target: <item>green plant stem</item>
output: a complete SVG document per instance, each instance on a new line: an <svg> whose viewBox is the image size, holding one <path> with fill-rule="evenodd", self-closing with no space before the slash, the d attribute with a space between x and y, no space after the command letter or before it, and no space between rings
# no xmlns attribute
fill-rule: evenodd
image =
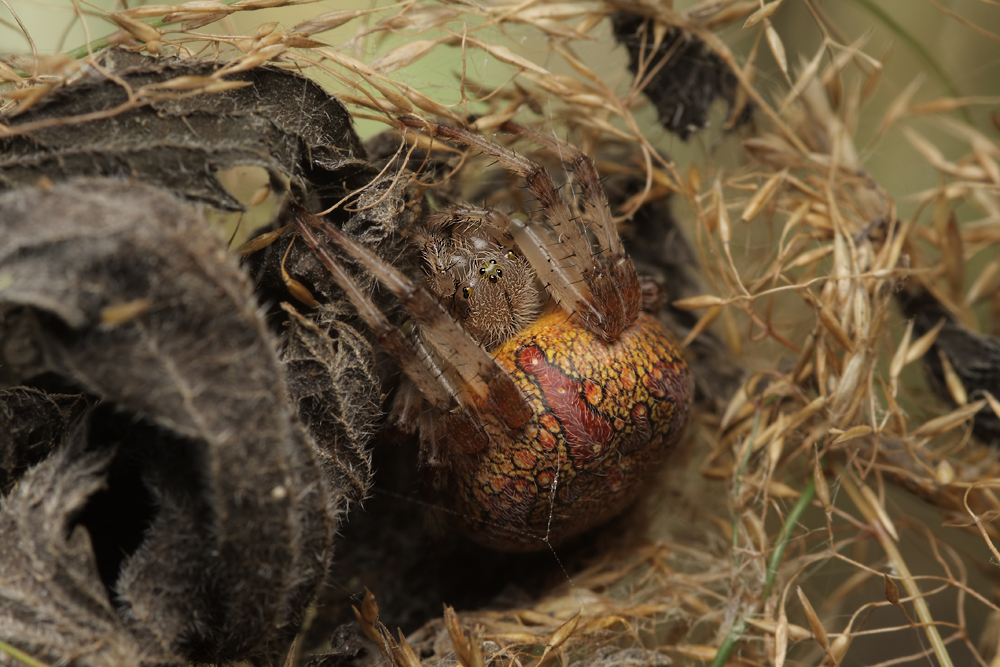
<svg viewBox="0 0 1000 667"><path fill-rule="evenodd" d="M734 623L722 644L719 648L713 661L711 667L724 667L727 661L729 656L745 630L747 625L745 617L742 617Z"/></svg>
<svg viewBox="0 0 1000 667"><path fill-rule="evenodd" d="M802 492L799 499L788 514L777 544L773 552L767 569L765 589L761 599L766 600L769 596L775 580L786 549L788 545L792 532L797 525L806 509L811 503L815 495L815 480L811 478Z"/></svg>
<svg viewBox="0 0 1000 667"><path fill-rule="evenodd" d="M902 41L908 45L941 82L952 97L959 98L961 94L947 73L936 60L917 39L893 18L876 2L872 0L851 0L856 4L872 14ZM967 109L963 107L960 112L967 123L973 125L972 119Z"/></svg>
<svg viewBox="0 0 1000 667"><path fill-rule="evenodd" d="M799 522L806 509L811 503L815 495L815 481L810 478L800 497L787 516L777 543L770 559L767 570L765 588L761 600L766 600L770 594L786 549L790 540L792 532ZM732 651L746 629L746 617L742 617L734 623L722 644L719 648L711 667L723 667Z"/></svg>
<svg viewBox="0 0 1000 667"><path fill-rule="evenodd" d="M18 649L5 642L0 641L0 652L5 653L11 657L30 667L48 667L48 665L38 660Z"/></svg>

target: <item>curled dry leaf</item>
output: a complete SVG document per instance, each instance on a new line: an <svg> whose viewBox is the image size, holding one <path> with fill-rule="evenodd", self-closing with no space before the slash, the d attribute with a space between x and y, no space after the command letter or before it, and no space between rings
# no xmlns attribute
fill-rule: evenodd
<svg viewBox="0 0 1000 667"><path fill-rule="evenodd" d="M365 168L364 152L343 106L314 82L287 71L264 67L219 77L221 64L150 58L118 50L108 50L99 56L101 65L117 75L118 82L94 72L38 101L31 110L8 120L11 135L0 139L0 190L33 185L43 176L55 182L71 177L98 174L158 185L184 197L225 210L240 210L244 207L215 180L214 173L235 166L257 166L268 171L273 189L280 194L288 189L288 181L297 197L303 200L305 191L322 196ZM131 88L136 97L132 101L122 83Z"/></svg>
<svg viewBox="0 0 1000 667"><path fill-rule="evenodd" d="M88 405L83 395L52 394L26 387L17 387L0 392L0 496L8 493L26 470L48 456L60 445L71 425Z"/></svg>
<svg viewBox="0 0 1000 667"><path fill-rule="evenodd" d="M0 617L0 637L33 657L53 664L87 650L86 656L77 663L87 665L166 664L182 662L168 648L129 632L100 579L89 531L74 519L106 482L108 470L115 453L113 449L88 451L85 420L62 434L56 453L29 471L11 493L4 497L0 520L0 599L4 612Z"/></svg>
<svg viewBox="0 0 1000 667"><path fill-rule="evenodd" d="M0 196L0 270L7 278L0 293L0 351L23 350L18 359L2 358L6 383L28 385L49 378L101 402L80 420L73 400L23 389L3 393L0 440L5 475L17 474L44 452L23 447L25 429L44 434L42 448L56 451L30 470L0 509L1 606L0 639L54 664L76 655L83 665L218 661L275 651L295 630L327 572L338 515L347 497L363 493L368 470L355 464L356 483L328 462L331 452L318 450L295 414L275 340L263 320L250 283L222 242L190 207L155 187L105 180L73 180L43 189L27 188ZM149 306L112 325L101 320L109 306L142 300ZM353 397L345 395L345 416L357 412ZM10 336L31 334L30 345L16 345ZM32 493L46 497L42 507L27 501ZM370 425L354 424L348 428L364 432Z"/></svg>

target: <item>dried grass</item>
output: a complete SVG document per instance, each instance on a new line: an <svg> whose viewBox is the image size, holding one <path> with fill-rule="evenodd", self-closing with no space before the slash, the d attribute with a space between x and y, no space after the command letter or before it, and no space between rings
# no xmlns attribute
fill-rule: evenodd
<svg viewBox="0 0 1000 667"><path fill-rule="evenodd" d="M545 105L544 127L573 133L574 142L593 152L609 140L633 146L646 179L646 190L619 213L623 221L648 197L670 190L685 199L706 293L675 304L703 315L687 341L710 326L720 333L749 374L722 414L700 413L688 439L694 453L685 472L670 474L691 509L683 519L701 537L694 545L665 537L680 524L671 507L651 508L662 538L633 549L606 551L601 560L540 598L532 608L447 614L411 636L394 635L378 621L374 599L365 598L357 617L390 664L421 665L415 645L466 664L543 665L586 658L600 646L640 647L680 661L763 665L869 663L877 659L854 651L872 637L895 648L877 654L882 666L934 656L939 664L996 665L998 537L1000 467L995 452L971 439L970 418L986 406L1000 415L997 397L970 402L960 377L944 368L955 410L925 395L912 369L932 345L939 328L915 339L893 302L902 284L923 284L961 321L975 325L974 308L985 302L996 312L1000 233L1000 144L951 112L976 104L996 105L994 96L946 97L917 103L917 84L902 90L881 119L869 145L856 145L857 128L878 85L882 62L864 52L864 35L849 42L817 12L824 38L801 66L789 65L781 34L770 21L782 2L705 2L686 12L639 0L607 0L606 4L472 3L440 4L416 0L374 9L327 11L286 30L268 22L246 36L206 32L215 23L239 12L301 4L284 0L241 0L138 7L107 15L120 29L105 41L155 53L226 60L218 75L130 92L129 108L164 96L204 94L227 88L224 75L270 62L303 69L334 81L333 90L361 117L395 127L398 114L427 114L459 123L471 112L479 115L473 126L485 133L511 118L530 123L531 111ZM675 26L699 38L737 74L742 101L756 105L757 126L744 133L740 158L678 165L657 150L661 132L649 130L638 85L621 92L576 55L611 11L630 11L655 20L654 42ZM4 113L17 116L75 78L90 58L47 57L0 62ZM883 136L900 128L939 184L919 192L887 192L865 172L864 159ZM456 98L446 102L407 83L405 69L445 49L462 68ZM506 75L477 95L474 75L464 67L473 56L500 63ZM759 87L758 45L769 50L785 80L778 94ZM758 39L746 60L737 58L720 30L740 23ZM505 31L547 38L546 57L495 41ZM950 157L927 135L930 127L965 142L965 154ZM354 37L336 47L322 42L323 32L351 25ZM953 212L962 205L978 212L979 219L958 225ZM917 211L901 220L895 205L910 196ZM0 125L0 134L31 131L33 125ZM966 275L970 258L977 258L978 275ZM636 82L658 66L648 62Z"/></svg>

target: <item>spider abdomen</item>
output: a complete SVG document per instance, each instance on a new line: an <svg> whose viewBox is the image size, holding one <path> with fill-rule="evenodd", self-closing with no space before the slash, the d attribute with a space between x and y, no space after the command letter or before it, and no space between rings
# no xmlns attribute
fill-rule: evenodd
<svg viewBox="0 0 1000 667"><path fill-rule="evenodd" d="M452 463L446 501L468 535L492 548L513 551L536 550L574 536L611 518L633 501L647 479L683 431L692 394L690 373L668 331L651 316L644 314L615 341L609 345L561 312L541 318L499 347L493 354L527 396L533 415L521 430L509 430L487 404L478 406L491 444L475 455L457 455Z"/></svg>

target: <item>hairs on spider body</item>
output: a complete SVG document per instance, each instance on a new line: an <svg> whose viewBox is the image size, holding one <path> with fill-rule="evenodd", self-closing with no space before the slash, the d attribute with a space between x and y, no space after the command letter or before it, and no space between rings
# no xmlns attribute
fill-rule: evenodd
<svg viewBox="0 0 1000 667"><path fill-rule="evenodd" d="M631 503L683 432L692 396L691 376L671 335L652 314L640 312L642 292L637 274L620 241L592 159L555 138L509 123L502 127L555 152L572 169L580 192L579 215L574 215L543 168L517 153L466 130L406 117L400 124L481 151L522 177L541 204L543 216L523 221L489 209L455 205L431 216L414 236L424 258L426 277L416 282L335 227L298 208L295 226L344 290L381 343L412 382L414 390L400 393L394 412L403 426L420 432L422 462L432 503L445 509L459 529L477 541L497 549L517 551L541 550L611 519ZM313 230L317 228L375 275L397 297L418 326L418 335L403 334L362 292ZM550 297L546 314L540 316L546 296Z"/></svg>
<svg viewBox="0 0 1000 667"><path fill-rule="evenodd" d="M542 305L542 293L535 274L527 260L509 247L511 220L499 211L462 206L455 206L427 219L426 230L418 231L415 236L423 255L427 289L463 324L465 329L478 343L492 350L537 319Z"/></svg>

